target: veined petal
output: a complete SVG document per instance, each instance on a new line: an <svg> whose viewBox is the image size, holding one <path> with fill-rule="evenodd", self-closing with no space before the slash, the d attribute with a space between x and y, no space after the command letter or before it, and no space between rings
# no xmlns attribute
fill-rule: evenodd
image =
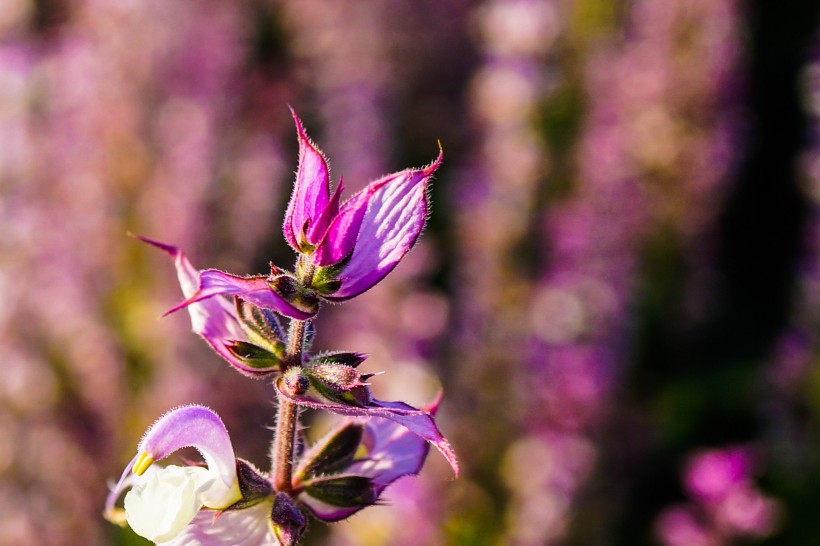
<svg viewBox="0 0 820 546"><path fill-rule="evenodd" d="M249 342L247 334L241 327L235 306L223 297L211 297L192 303L188 303L187 307L191 320L193 332L199 335L221 356L240 372L251 377L266 376L272 371L249 366L235 355L229 348L235 345L235 342ZM183 296L187 299L195 296L199 284L199 271L194 268L184 253L176 247L138 235L137 238L162 250L173 258Z"/></svg>
<svg viewBox="0 0 820 546"><path fill-rule="evenodd" d="M279 377L275 384L277 389L281 395L300 405L332 412L340 415L351 416L357 416L380 417L397 423L436 447L448 461L454 473L458 477L459 469L457 459L451 445L443 436L439 430L431 413L426 411L415 408L403 402L390 402L371 399L367 404L347 404L337 400L331 400L320 393L312 386L303 393L297 394L283 385L283 378Z"/></svg>
<svg viewBox="0 0 820 546"><path fill-rule="evenodd" d="M319 267L332 265L349 256L339 275L340 288L326 297L330 300L343 300L351 298L371 288L388 274L415 243L424 227L428 214L427 183L442 161L441 151L438 158L427 167L420 169L410 169L393 174L376 181L344 203L313 259Z"/></svg>
<svg viewBox="0 0 820 546"><path fill-rule="evenodd" d="M134 472L141 473L143 465L163 459L174 452L185 447L194 447L201 453L208 467L208 472L214 480L207 489L200 492L203 504L211 508L225 508L238 500L238 485L236 475L236 460L228 432L218 415L210 409L203 406L192 405L178 408L168 412L150 427L138 446L138 458L134 466Z"/></svg>
<svg viewBox="0 0 820 546"><path fill-rule="evenodd" d="M218 514L202 510L175 538L160 544L168 546L280 546L269 526L269 517L271 509L271 501L260 503L246 509L225 511Z"/></svg>
<svg viewBox="0 0 820 546"><path fill-rule="evenodd" d="M241 277L214 269L199 271L197 291L186 300L169 310L166 315L195 303L217 296L237 296L256 306L274 310L286 316L300 320L311 318L315 313L306 312L293 306L271 289L267 276L261 276Z"/></svg>
<svg viewBox="0 0 820 546"><path fill-rule="evenodd" d="M330 200L329 187L329 172L326 159L307 135L301 121L291 107L291 112L296 126L299 144L299 163L296 175L296 179L285 217L283 229L285 237L292 248L297 252L308 251L323 237L334 211L327 209ZM331 214L322 214L326 211Z"/></svg>

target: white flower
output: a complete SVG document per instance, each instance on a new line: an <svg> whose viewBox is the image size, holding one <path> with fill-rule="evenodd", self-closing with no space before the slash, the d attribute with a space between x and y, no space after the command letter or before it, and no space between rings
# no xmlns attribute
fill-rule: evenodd
<svg viewBox="0 0 820 546"><path fill-rule="evenodd" d="M172 465L152 473L145 482L132 488L125 497L124 504L128 524L137 534L155 542L164 542L174 537L188 524L192 521L204 504L202 494L214 481L205 468L192 466L182 467Z"/></svg>

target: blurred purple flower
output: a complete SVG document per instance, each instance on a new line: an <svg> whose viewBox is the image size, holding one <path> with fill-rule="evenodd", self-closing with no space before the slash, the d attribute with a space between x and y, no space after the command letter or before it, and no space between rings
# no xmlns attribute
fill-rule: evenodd
<svg viewBox="0 0 820 546"><path fill-rule="evenodd" d="M762 538L770 535L776 527L780 508L776 500L764 495L753 483L753 463L752 452L747 448L735 446L701 451L691 456L684 469L683 480L685 489L691 499L689 503L670 507L663 511L656 522L656 535L665 546L676 546L686 544L710 546L729 543L737 537L753 537Z"/></svg>
<svg viewBox="0 0 820 546"><path fill-rule="evenodd" d="M726 496L732 489L746 480L751 470L751 463L748 451L739 447L720 450L712 450L699 453L692 457L686 467L684 474L686 490L695 498L706 500L720 499Z"/></svg>
<svg viewBox="0 0 820 546"><path fill-rule="evenodd" d="M227 431L218 416L210 409L200 406L189 406L172 410L150 427L139 446L137 454L126 467L120 480L111 490L106 507L106 517L120 524L127 522L139 534L151 540L171 545L196 544L200 546L230 544L239 546L294 545L307 525L304 510L325 521L337 521L377 502L384 489L400 477L418 474L429 451L428 442L393 422L377 418L344 419L318 442L302 454L293 476L292 496L274 491L267 476L244 461L235 459ZM155 469L153 463L188 445L197 448L205 459L207 469L197 465L177 466ZM125 497L125 515L115 504L120 495L130 488Z"/></svg>

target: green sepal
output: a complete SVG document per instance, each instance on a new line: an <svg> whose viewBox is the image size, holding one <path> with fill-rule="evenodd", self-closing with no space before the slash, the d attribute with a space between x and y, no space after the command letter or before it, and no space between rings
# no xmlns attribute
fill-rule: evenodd
<svg viewBox="0 0 820 546"><path fill-rule="evenodd" d="M305 369L305 374L310 378L314 378L334 390L340 392L347 391L362 385L361 379L362 375L354 367L341 364L329 363L316 363Z"/></svg>
<svg viewBox="0 0 820 546"><path fill-rule="evenodd" d="M235 298L236 310L240 325L252 344L267 348L281 359L285 353L284 332L275 314L272 310L255 306L240 298Z"/></svg>
<svg viewBox="0 0 820 546"><path fill-rule="evenodd" d="M339 352L327 352L315 356L308 362L308 366L314 366L322 364L336 364L348 366L355 368L366 359L366 355L360 353L337 351Z"/></svg>
<svg viewBox="0 0 820 546"><path fill-rule="evenodd" d="M236 510L248 508L266 500L274 494L269 480L258 470L250 463L241 459L237 459L237 477L242 498L225 510Z"/></svg>
<svg viewBox="0 0 820 546"><path fill-rule="evenodd" d="M304 286L301 282L291 275L283 273L268 279L268 284L273 291L280 297L295 308L307 314L314 314L318 311L319 301L314 291Z"/></svg>
<svg viewBox="0 0 820 546"><path fill-rule="evenodd" d="M357 423L349 423L342 428L334 431L311 447L309 451L303 455L303 462L295 473L295 479L301 482L320 476L332 474L350 466L361 444L364 427Z"/></svg>
<svg viewBox="0 0 820 546"><path fill-rule="evenodd" d="M321 378L310 373L310 368L303 369L305 375L309 381L311 387L315 388L322 396L330 400L347 405L359 407L363 407L367 405L371 402L371 396L368 388L364 385L360 385L344 390L340 390L337 386L330 384Z"/></svg>
<svg viewBox="0 0 820 546"><path fill-rule="evenodd" d="M340 278L342 272L349 262L352 255L352 251L340 261L333 265L322 267L317 267L313 275L310 287L319 294L325 296L331 295L337 291L341 286L342 282Z"/></svg>
<svg viewBox="0 0 820 546"><path fill-rule="evenodd" d="M226 343L226 347L236 358L249 367L259 371L269 370L272 371L282 371L282 360L274 353L264 348L249 342L235 340Z"/></svg>
<svg viewBox="0 0 820 546"><path fill-rule="evenodd" d="M350 475L352 476L339 476L320 478L313 480L306 485L304 490L307 495L332 506L343 507L349 507L368 506L376 503L378 495L370 478L363 476Z"/></svg>

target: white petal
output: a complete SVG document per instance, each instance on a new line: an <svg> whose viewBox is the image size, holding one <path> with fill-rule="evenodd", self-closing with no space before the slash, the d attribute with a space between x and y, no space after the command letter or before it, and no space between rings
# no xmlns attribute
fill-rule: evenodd
<svg viewBox="0 0 820 546"><path fill-rule="evenodd" d="M181 467L172 465L151 474L146 481L135 486L129 491L124 500L127 521L131 528L139 535L156 542L166 541L176 536L197 514L202 506L201 491L213 482L206 469L199 467Z"/></svg>
<svg viewBox="0 0 820 546"><path fill-rule="evenodd" d="M206 510L201 510L191 523L183 529L181 533L171 540L161 544L166 546L279 546L279 542L271 532L268 524L270 511L272 507L271 502L264 502L246 509L226 511L218 515L214 512Z"/></svg>

